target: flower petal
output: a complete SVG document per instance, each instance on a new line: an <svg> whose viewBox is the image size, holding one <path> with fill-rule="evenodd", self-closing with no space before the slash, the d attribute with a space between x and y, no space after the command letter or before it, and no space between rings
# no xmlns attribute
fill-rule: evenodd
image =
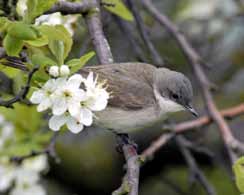
<svg viewBox="0 0 244 195"><path fill-rule="evenodd" d="M67 82L67 85L72 88L74 89L75 88L79 88L81 84L82 80L83 82L83 77L79 74L75 74L69 78Z"/></svg>
<svg viewBox="0 0 244 195"><path fill-rule="evenodd" d="M86 87L94 87L95 85L93 77L93 72L89 72L89 75L88 75L85 83Z"/></svg>
<svg viewBox="0 0 244 195"><path fill-rule="evenodd" d="M41 103L41 102L43 99L45 95L44 91L42 90L37 90L36 92L35 90L30 98L30 100L33 104L37 104Z"/></svg>
<svg viewBox="0 0 244 195"><path fill-rule="evenodd" d="M71 132L76 134L83 130L84 127L82 123L78 123L80 122L78 121L74 118L73 117L69 117L69 119L68 119L66 124L68 128Z"/></svg>
<svg viewBox="0 0 244 195"><path fill-rule="evenodd" d="M94 103L89 106L89 108L93 111L100 111L105 109L107 105L108 101L106 98L100 98L98 99L94 102Z"/></svg>
<svg viewBox="0 0 244 195"><path fill-rule="evenodd" d="M0 167L0 191L3 192L1 191L5 191L10 187L11 187L12 184L15 177L15 173L13 169L13 167L9 167L2 165Z"/></svg>
<svg viewBox="0 0 244 195"><path fill-rule="evenodd" d="M61 127L62 126L66 123L67 119L67 116L64 114L59 116L54 115L50 118L49 123L49 128L53 130L54 131L58 131Z"/></svg>
<svg viewBox="0 0 244 195"><path fill-rule="evenodd" d="M87 98L87 96L84 90L82 89L77 89L75 92L74 97L73 97L75 100L80 102L81 101L85 101Z"/></svg>
<svg viewBox="0 0 244 195"><path fill-rule="evenodd" d="M68 106L66 101L64 97L57 97L55 98L54 96L52 111L54 115L60 115L64 113L65 113L66 109L67 111Z"/></svg>
<svg viewBox="0 0 244 195"><path fill-rule="evenodd" d="M40 112L41 112L48 109L50 107L51 107L52 104L51 99L46 97L46 98L43 99L41 103L37 106L37 111Z"/></svg>
<svg viewBox="0 0 244 195"><path fill-rule="evenodd" d="M57 78L56 81L55 85L59 88L60 88L65 85L67 81L65 77L59 77L61 78Z"/></svg>
<svg viewBox="0 0 244 195"><path fill-rule="evenodd" d="M92 119L93 116L92 113L89 109L83 108L80 110L80 115L79 122L83 123L85 126L89 126L91 125L93 120L92 121L93 117Z"/></svg>
<svg viewBox="0 0 244 195"><path fill-rule="evenodd" d="M58 86L55 79L50 79L44 84L43 89L47 91L53 92L57 87Z"/></svg>
<svg viewBox="0 0 244 195"><path fill-rule="evenodd" d="M78 101L69 101L68 106L68 110L71 116L76 117L78 114L79 116L80 108L81 110L80 102Z"/></svg>

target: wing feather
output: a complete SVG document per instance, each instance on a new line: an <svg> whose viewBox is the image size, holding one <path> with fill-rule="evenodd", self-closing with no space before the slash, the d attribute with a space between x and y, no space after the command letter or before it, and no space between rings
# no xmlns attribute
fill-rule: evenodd
<svg viewBox="0 0 244 195"><path fill-rule="evenodd" d="M81 68L83 69L79 72L86 77L91 71L98 75L98 80L102 81L106 79L108 87L108 91L111 92L112 96L109 100L109 106L121 108L130 110L131 109L140 109L144 107L151 106L155 103L153 89L151 85L155 68L151 65L146 64L142 63L122 63L118 64L101 65Z"/></svg>

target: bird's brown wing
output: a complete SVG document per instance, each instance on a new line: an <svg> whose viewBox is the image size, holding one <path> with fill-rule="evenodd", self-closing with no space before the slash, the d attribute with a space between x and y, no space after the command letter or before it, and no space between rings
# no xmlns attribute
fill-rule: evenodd
<svg viewBox="0 0 244 195"><path fill-rule="evenodd" d="M152 81L153 73L156 68L151 65L140 63L120 63L116 64L101 65L82 68L80 72L83 76L87 76L89 72L93 72L98 75L98 81L106 80L108 87L107 91L111 92L111 97L109 100L109 106L121 108L130 110L131 109L136 110L134 109L139 109L147 107L155 104L153 89L151 85Z"/></svg>

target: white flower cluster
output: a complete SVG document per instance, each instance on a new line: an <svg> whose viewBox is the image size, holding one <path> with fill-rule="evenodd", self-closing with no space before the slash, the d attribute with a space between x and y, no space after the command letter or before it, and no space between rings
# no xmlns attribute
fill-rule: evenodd
<svg viewBox="0 0 244 195"><path fill-rule="evenodd" d="M67 65L62 65L60 68L56 66L52 66L49 70L49 74L56 78L51 78L43 85L41 89L34 91L30 99L31 103L38 104L37 109L38 113L44 111L50 108L52 111L52 115L49 121L49 128L54 131L58 131L62 126L66 124L67 128L73 133L77 133L83 130L84 126L90 126L93 121L93 112L100 111L106 108L109 98L109 94L104 87L103 87L105 83L98 83L97 78L94 79L93 73L91 71L87 78L83 78L80 74L75 74L69 77L66 75L70 72ZM85 89L80 88L81 84L84 84Z"/></svg>
<svg viewBox="0 0 244 195"><path fill-rule="evenodd" d="M10 189L11 187L10 193L8 194L13 195L35 195L46 195L46 193L43 187L39 184L40 174L41 172L47 168L47 159L46 155L41 155L43 156L38 156L31 159L28 159L24 160L22 164L18 166L12 163L10 163L8 158L4 157L3 156L0 160L0 192L4 192Z"/></svg>
<svg viewBox="0 0 244 195"><path fill-rule="evenodd" d="M62 24L67 30L73 37L74 31L76 27L75 22L76 24L78 17L79 19L79 15L69 15L63 16L60 12L56 12L56 13L42 15L35 19L35 25L54 25L58 25ZM27 7L27 0L18 0L16 10L18 14L19 15L23 17L26 13Z"/></svg>
<svg viewBox="0 0 244 195"><path fill-rule="evenodd" d="M0 195L2 191L3 192L9 191L9 195L46 195L44 188L38 183L40 178L40 173L48 167L46 154L41 156L35 157L31 159L24 160L22 164L18 166L10 162L8 157L4 156L0 156ZM6 143L11 140L15 139L14 126L10 123L6 121L2 115L0 115L0 150L6 149Z"/></svg>

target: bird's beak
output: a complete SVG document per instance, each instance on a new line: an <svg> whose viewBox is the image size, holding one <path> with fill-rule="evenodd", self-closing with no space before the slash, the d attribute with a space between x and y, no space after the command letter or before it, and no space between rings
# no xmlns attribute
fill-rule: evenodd
<svg viewBox="0 0 244 195"><path fill-rule="evenodd" d="M186 108L190 113L191 111L191 115L192 114L196 117L198 117L198 114L195 109L191 106L186 106Z"/></svg>

